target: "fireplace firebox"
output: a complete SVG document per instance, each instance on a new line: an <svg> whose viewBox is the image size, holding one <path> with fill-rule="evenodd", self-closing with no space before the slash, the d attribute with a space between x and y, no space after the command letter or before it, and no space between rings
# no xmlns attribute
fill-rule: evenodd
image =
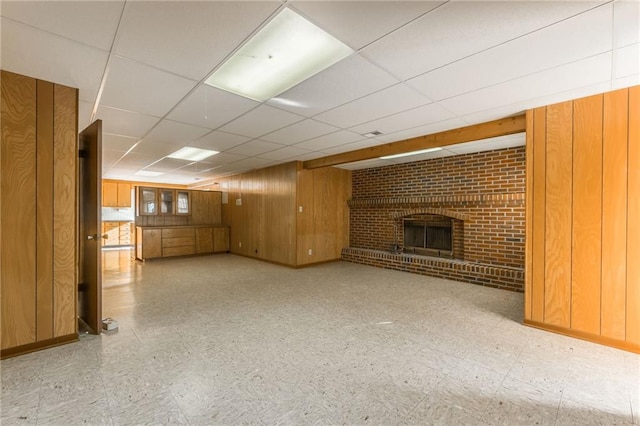
<svg viewBox="0 0 640 426"><path fill-rule="evenodd" d="M437 220L417 218L406 218L403 220L404 224L404 253L410 253L430 256L449 257L453 257L453 243L452 220L449 218L443 218Z"/></svg>

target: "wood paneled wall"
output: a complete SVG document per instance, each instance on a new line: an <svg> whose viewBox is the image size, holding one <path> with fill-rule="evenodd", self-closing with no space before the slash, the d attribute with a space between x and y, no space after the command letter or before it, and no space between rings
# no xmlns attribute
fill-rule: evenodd
<svg viewBox="0 0 640 426"><path fill-rule="evenodd" d="M349 171L331 168L304 171L300 162L292 162L230 177L223 181L221 187L228 192L225 219L230 227L230 252L290 266L301 266L340 258L342 248L348 246L348 212L347 201L351 193L351 175ZM313 255L307 254L310 248Z"/></svg>
<svg viewBox="0 0 640 426"><path fill-rule="evenodd" d="M531 325L633 351L640 352L640 232L640 86L534 109L527 112L527 238L525 308L525 323Z"/></svg>
<svg viewBox="0 0 640 426"><path fill-rule="evenodd" d="M349 210L346 201L352 198L351 172L343 169L329 167L311 170L299 170L298 175L297 198L297 266L341 258L342 249L349 246Z"/></svg>
<svg viewBox="0 0 640 426"><path fill-rule="evenodd" d="M2 71L2 106L1 113L2 125L0 219L0 302L2 314L1 341L2 356L62 342L77 339L77 290L76 248L77 228L77 89Z"/></svg>

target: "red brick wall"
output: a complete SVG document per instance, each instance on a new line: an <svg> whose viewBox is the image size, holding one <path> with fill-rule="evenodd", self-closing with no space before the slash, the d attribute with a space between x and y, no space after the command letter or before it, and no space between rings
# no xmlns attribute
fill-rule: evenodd
<svg viewBox="0 0 640 426"><path fill-rule="evenodd" d="M519 268L524 268L524 233L525 147L507 149L428 160L376 168L353 171L353 188L350 215L350 247L388 251L395 240L394 223L398 228L397 242L402 243L402 219L390 217L407 209L424 208L437 208L465 216L463 246L464 260L470 262Z"/></svg>

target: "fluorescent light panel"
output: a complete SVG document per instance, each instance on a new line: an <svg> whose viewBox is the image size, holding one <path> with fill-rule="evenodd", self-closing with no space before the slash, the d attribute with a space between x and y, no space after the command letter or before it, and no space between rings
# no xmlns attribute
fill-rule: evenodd
<svg viewBox="0 0 640 426"><path fill-rule="evenodd" d="M156 177L161 175L165 173L161 172L159 172L143 170L141 170L135 173L136 176L151 177Z"/></svg>
<svg viewBox="0 0 640 426"><path fill-rule="evenodd" d="M207 158L220 153L217 151L209 150L192 147L184 147L171 154L167 155L168 158L180 159L184 160L193 161L201 161Z"/></svg>
<svg viewBox="0 0 640 426"><path fill-rule="evenodd" d="M415 151L392 155L380 157L378 158L382 159L390 159L403 157L416 155L439 151L443 149L440 147L434 147L436 148L432 148L421 150Z"/></svg>
<svg viewBox="0 0 640 426"><path fill-rule="evenodd" d="M281 93L352 54L353 50L343 43L289 9L285 8L244 45L206 80L206 84L261 102L271 98Z"/></svg>

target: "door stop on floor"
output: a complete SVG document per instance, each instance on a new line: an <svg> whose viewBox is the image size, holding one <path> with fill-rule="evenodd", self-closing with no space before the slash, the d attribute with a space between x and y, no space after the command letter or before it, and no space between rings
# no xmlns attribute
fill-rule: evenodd
<svg viewBox="0 0 640 426"><path fill-rule="evenodd" d="M102 326L103 330L110 331L117 330L118 328L118 323L117 321L110 318L106 318L102 320Z"/></svg>

